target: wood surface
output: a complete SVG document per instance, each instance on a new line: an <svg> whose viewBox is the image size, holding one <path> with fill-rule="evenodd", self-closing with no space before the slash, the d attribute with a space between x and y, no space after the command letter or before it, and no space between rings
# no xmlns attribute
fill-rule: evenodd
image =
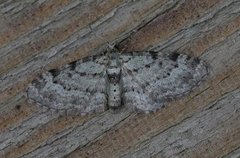
<svg viewBox="0 0 240 158"><path fill-rule="evenodd" d="M27 158L64 157L68 158L81 157L92 157L107 158L118 157L129 158L166 157L233 158L240 157L240 5L240 0L20 0L0 0L0 157L7 158ZM101 114L94 114L86 116L69 116L63 113L58 113L29 102L26 97L26 89L29 83L42 73L90 55L101 53L111 46L115 46L123 52L134 51L146 51L151 50L155 51L170 52L174 51L187 54L191 56L198 57L205 61L209 67L209 74L206 81L185 97L169 103L166 107L152 114L139 114L124 110L116 114L108 111Z"/></svg>

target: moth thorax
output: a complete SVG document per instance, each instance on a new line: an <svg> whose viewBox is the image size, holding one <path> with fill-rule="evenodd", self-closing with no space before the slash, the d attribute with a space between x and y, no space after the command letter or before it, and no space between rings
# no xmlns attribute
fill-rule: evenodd
<svg viewBox="0 0 240 158"><path fill-rule="evenodd" d="M121 75L121 69L117 67L115 68L108 68L107 71L108 78L111 84L112 83L119 83Z"/></svg>

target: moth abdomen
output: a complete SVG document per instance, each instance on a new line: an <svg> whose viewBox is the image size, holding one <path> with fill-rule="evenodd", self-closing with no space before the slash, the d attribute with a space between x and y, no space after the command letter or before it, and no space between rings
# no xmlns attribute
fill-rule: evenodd
<svg viewBox="0 0 240 158"><path fill-rule="evenodd" d="M121 97L122 99L121 94L122 96L121 91L121 87L119 83L111 83L109 84L108 93L108 104L109 108L115 109L121 107Z"/></svg>

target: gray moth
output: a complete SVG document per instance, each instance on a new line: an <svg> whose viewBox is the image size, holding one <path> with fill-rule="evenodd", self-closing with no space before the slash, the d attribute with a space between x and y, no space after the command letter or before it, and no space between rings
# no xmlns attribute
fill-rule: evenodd
<svg viewBox="0 0 240 158"><path fill-rule="evenodd" d="M40 105L48 107L52 109L73 112L83 115L95 112L102 112L109 109L115 110L123 107L132 110L139 110L146 113L153 112L162 107L169 101L180 97L189 92L201 82L208 73L206 64L200 59L177 53L168 53L154 52L138 52L124 53L114 52L110 54L105 54L88 57L82 59L69 64L59 69L54 69L43 74L29 85L27 92L27 97Z"/></svg>

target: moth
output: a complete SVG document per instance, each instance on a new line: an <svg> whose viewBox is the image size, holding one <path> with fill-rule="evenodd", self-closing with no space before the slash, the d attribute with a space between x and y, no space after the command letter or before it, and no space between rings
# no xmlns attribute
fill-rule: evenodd
<svg viewBox="0 0 240 158"><path fill-rule="evenodd" d="M195 87L203 80L208 73L206 64L200 59L177 53L164 53L151 51L149 52L138 52L124 53L114 52L110 54L105 54L88 57L82 59L69 64L59 69L54 69L43 74L29 85L27 92L28 98L36 102L42 106L48 107L52 109L74 112L83 115L95 112L102 112L109 109L115 110L123 107L132 110L136 109L146 113L153 112L162 107L169 101L180 97L191 91Z"/></svg>

